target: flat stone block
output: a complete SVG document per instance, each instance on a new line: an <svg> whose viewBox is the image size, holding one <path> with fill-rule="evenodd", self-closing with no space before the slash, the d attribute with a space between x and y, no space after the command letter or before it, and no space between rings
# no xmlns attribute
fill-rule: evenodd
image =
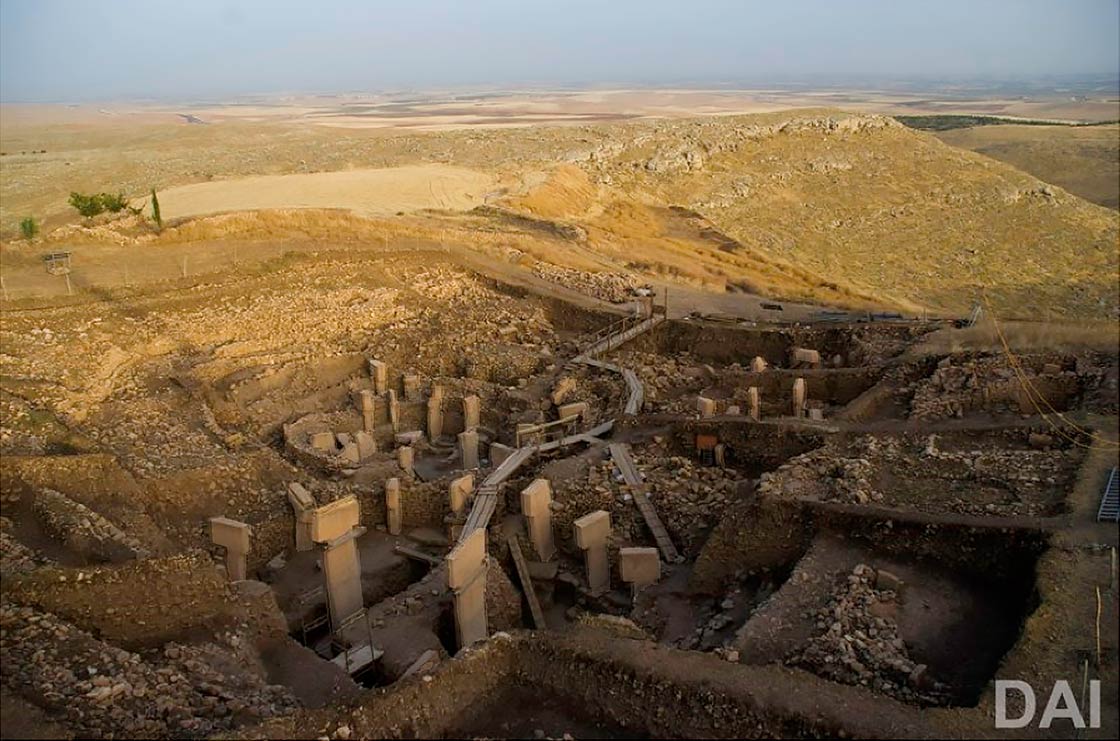
<svg viewBox="0 0 1120 741"><path fill-rule="evenodd" d="M224 547L231 552L241 554L248 553L250 547L251 527L247 524L224 517L213 517L209 520L211 532L211 541L216 545Z"/></svg>
<svg viewBox="0 0 1120 741"><path fill-rule="evenodd" d="M336 440L335 435L331 432L319 432L310 434L309 443L312 448L319 451L333 453L336 449Z"/></svg>
<svg viewBox="0 0 1120 741"><path fill-rule="evenodd" d="M654 583L660 578L660 567L661 563L658 549L651 547L631 547L619 549L619 562L620 574L623 581L639 586L643 586Z"/></svg>
<svg viewBox="0 0 1120 741"><path fill-rule="evenodd" d="M298 482L291 482L288 486L288 498L290 503L296 511L303 511L315 508L315 501L311 494L303 485Z"/></svg>
<svg viewBox="0 0 1120 741"><path fill-rule="evenodd" d="M499 443L495 442L490 444L489 453L491 464L496 467L501 465L515 450L515 448Z"/></svg>
<svg viewBox="0 0 1120 741"><path fill-rule="evenodd" d="M359 431L354 434L354 439L357 446L360 460L365 460L377 453L377 445L375 440L370 433L363 431Z"/></svg>
<svg viewBox="0 0 1120 741"><path fill-rule="evenodd" d="M315 510L312 519L312 540L320 543L329 542L347 533L360 523L360 505L356 497L352 495L335 501Z"/></svg>
<svg viewBox="0 0 1120 741"><path fill-rule="evenodd" d="M482 528L477 528L464 540L459 543L446 557L448 569L447 575L449 588L453 590L459 590L471 584L480 572L485 572L486 546L486 530Z"/></svg>
<svg viewBox="0 0 1120 741"><path fill-rule="evenodd" d="M582 549L588 549L605 543L610 533L610 517L608 512L599 510L583 516L573 522L574 535L577 546Z"/></svg>
<svg viewBox="0 0 1120 741"><path fill-rule="evenodd" d="M356 464L360 462L361 458L358 445L353 442L347 442L339 453L339 457L344 463L351 464Z"/></svg>
<svg viewBox="0 0 1120 741"><path fill-rule="evenodd" d="M574 403L559 405L558 412L559 419L564 419L573 416L579 416L582 421L586 421L589 414L589 405L585 402L574 402Z"/></svg>

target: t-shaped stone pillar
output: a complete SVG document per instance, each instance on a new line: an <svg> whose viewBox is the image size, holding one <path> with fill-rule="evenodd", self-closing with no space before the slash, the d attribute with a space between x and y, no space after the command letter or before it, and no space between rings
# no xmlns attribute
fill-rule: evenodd
<svg viewBox="0 0 1120 741"><path fill-rule="evenodd" d="M762 372L766 370L768 366L767 361L760 356L755 356L751 363L751 370L754 372Z"/></svg>
<svg viewBox="0 0 1120 741"><path fill-rule="evenodd" d="M461 454L462 468L469 470L479 468L479 458L478 435L476 430L468 430L459 434L458 438Z"/></svg>
<svg viewBox="0 0 1120 741"><path fill-rule="evenodd" d="M697 399L697 409L701 418L705 418L713 416L716 411L716 402L700 395Z"/></svg>
<svg viewBox="0 0 1120 741"><path fill-rule="evenodd" d="M471 495L474 489L474 474L467 474L452 480L449 486L449 506L452 513L458 514L464 509L467 501Z"/></svg>
<svg viewBox="0 0 1120 741"><path fill-rule="evenodd" d="M410 446L402 446L397 449L398 464L405 476L411 478L413 475L413 468L415 457L415 450Z"/></svg>
<svg viewBox="0 0 1120 741"><path fill-rule="evenodd" d="M360 519L360 506L356 497L351 495L314 510L312 522L312 538L323 551L322 562L328 598L332 629L336 629L348 618L363 609L360 560L356 540L366 529L358 526Z"/></svg>
<svg viewBox="0 0 1120 741"><path fill-rule="evenodd" d="M394 433L399 432L400 422L400 405L395 391L391 389L387 391L387 404L389 419Z"/></svg>
<svg viewBox="0 0 1120 741"><path fill-rule="evenodd" d="M422 382L421 376L414 374L406 374L402 376L402 386L405 400L411 402L420 401L420 397Z"/></svg>
<svg viewBox="0 0 1120 741"><path fill-rule="evenodd" d="M481 424L480 415L480 398L476 395L471 395L463 398L464 430L470 430L475 429Z"/></svg>
<svg viewBox="0 0 1120 741"><path fill-rule="evenodd" d="M377 452L377 445L375 440L371 434L365 431L358 431L354 433L354 441L358 450L359 459L363 461L367 459Z"/></svg>
<svg viewBox="0 0 1120 741"><path fill-rule="evenodd" d="M374 383L374 390L376 394L381 395L385 394L388 389L388 385L387 364L381 361L372 359L368 361L371 376Z"/></svg>
<svg viewBox="0 0 1120 741"><path fill-rule="evenodd" d="M297 482L291 482L288 487L288 499L293 509L295 518L295 548L297 552L301 552L311 550L313 543L311 537L311 523L315 506L314 499L304 486Z"/></svg>
<svg viewBox="0 0 1120 741"><path fill-rule="evenodd" d="M535 480L521 492L521 500L522 512L527 521L530 541L535 549L541 561L549 561L556 552L551 523L551 509L552 493L549 481L543 477Z"/></svg>
<svg viewBox="0 0 1120 741"><path fill-rule="evenodd" d="M487 638L488 634L485 597L487 563L486 548L486 528L476 528L446 556L448 586L453 593L456 633L460 649Z"/></svg>
<svg viewBox="0 0 1120 741"><path fill-rule="evenodd" d="M430 440L434 441L442 435L443 427L443 411L442 407L443 397L443 388L437 385L432 387L432 392L428 400L427 417L427 424L428 436Z"/></svg>
<svg viewBox="0 0 1120 741"><path fill-rule="evenodd" d="M660 561L658 548L650 547L630 547L619 549L619 562L620 574L623 581L630 584L633 597L643 588L657 582L660 576Z"/></svg>
<svg viewBox="0 0 1120 741"><path fill-rule="evenodd" d="M394 477L385 481L385 493L387 513L387 530L392 535L400 535L402 531L402 515L401 492L401 484L399 479Z"/></svg>
<svg viewBox="0 0 1120 741"><path fill-rule="evenodd" d="M367 389L359 391L359 402L363 425L363 430L367 433L372 433L375 425L374 414L374 393Z"/></svg>
<svg viewBox="0 0 1120 741"><path fill-rule="evenodd" d="M226 567L228 576L231 581L240 581L246 579L247 557L250 547L251 527L244 523L223 517L214 517L209 520L211 532L211 539L213 543L226 548Z"/></svg>
<svg viewBox="0 0 1120 741"><path fill-rule="evenodd" d="M793 382L792 393L792 408L793 416L799 418L803 417L804 413L806 396L806 386L804 378L798 378Z"/></svg>
<svg viewBox="0 0 1120 741"><path fill-rule="evenodd" d="M755 421L760 421L761 414L760 409L760 392L758 387L753 386L748 388L748 404L749 416Z"/></svg>
<svg viewBox="0 0 1120 741"><path fill-rule="evenodd" d="M575 540L578 547L585 552L586 575L589 592L593 595L598 595L608 591L610 584L610 576L607 543L610 532L610 520L609 513L601 509L581 517L573 522Z"/></svg>

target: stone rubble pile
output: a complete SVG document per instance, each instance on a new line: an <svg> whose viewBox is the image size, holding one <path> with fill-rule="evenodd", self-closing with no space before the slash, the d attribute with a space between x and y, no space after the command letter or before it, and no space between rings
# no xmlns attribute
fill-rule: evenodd
<svg viewBox="0 0 1120 741"><path fill-rule="evenodd" d="M894 618L902 595L887 586L903 589L901 583L868 566L861 564L856 566L834 593L827 606L814 613L807 613L806 618L814 620L819 633L802 648L786 659L786 664L804 668L830 680L853 685L861 685L904 701L935 705L948 703L945 688L932 677L927 667L911 659Z"/></svg>
<svg viewBox="0 0 1120 741"><path fill-rule="evenodd" d="M1001 431L1000 436L1009 439L999 445L985 445L983 440L968 443L942 442L938 436L864 436L840 448L824 446L791 459L773 472L762 475L758 492L763 495L867 505L898 506L932 512L948 512L973 515L1046 516L1052 513L1056 492L1070 483L1084 452L1070 445L1061 450L1051 437L1024 430ZM921 489L907 479L916 471L921 471ZM1029 438L1036 447L1023 446ZM887 489L883 480L895 482Z"/></svg>
<svg viewBox="0 0 1120 741"><path fill-rule="evenodd" d="M691 558L696 555L710 531L723 515L728 505L735 501L739 484L746 480L737 470L701 465L687 457L669 455L667 451L655 442L653 447L635 449L634 454L635 464L650 490L650 500L678 549Z"/></svg>
<svg viewBox="0 0 1120 741"><path fill-rule="evenodd" d="M695 412L695 395L715 378L716 370L684 351L673 355L643 352L626 347L620 354L620 363L626 367L633 368L644 385L647 410L658 413L691 414ZM719 369L731 372L743 370L737 363Z"/></svg>
<svg viewBox="0 0 1120 741"><path fill-rule="evenodd" d="M603 300L614 303L621 303L635 300L634 290L644 284L634 277L615 273L601 272L595 273L559 266L550 263L538 262L533 267L534 274L546 280Z"/></svg>
<svg viewBox="0 0 1120 741"><path fill-rule="evenodd" d="M6 603L0 606L0 655L4 664L3 684L14 691L36 693L46 711L58 714L77 735L87 737L179 737L202 738L297 709L299 703L287 688L269 684L247 668L252 665L246 640L235 634L223 636L223 645L196 645L166 644L160 653L143 656L106 643L50 614Z"/></svg>
<svg viewBox="0 0 1120 741"><path fill-rule="evenodd" d="M6 517L0 517L0 575L9 576L32 571L45 563L45 559L40 555L20 542L11 532L13 525L12 521Z"/></svg>

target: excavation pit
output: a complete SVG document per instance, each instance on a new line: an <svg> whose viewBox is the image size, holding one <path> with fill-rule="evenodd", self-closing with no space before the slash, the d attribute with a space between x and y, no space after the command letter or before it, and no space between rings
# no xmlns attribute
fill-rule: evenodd
<svg viewBox="0 0 1120 741"><path fill-rule="evenodd" d="M218 316L192 315L180 324L192 342L113 360L92 387L68 399L70 437L18 437L27 450L98 449L98 454L4 456L4 652L22 666L43 650L44 672L19 675L22 696L46 696L42 680L72 667L56 645L83 658L139 650L142 663L119 671L134 687L169 660L184 677L175 687L254 688L248 706L192 689L182 713L143 728L159 735L347 736L550 736L941 735L990 727L991 680L1086 650L1067 637L1054 649L1036 617L1051 614L1084 632L1084 605L1069 603L1067 582L1082 595L1107 582L1112 532L1093 526L1089 509L1110 463L1017 403L991 352L911 352L930 325L720 326L598 312L480 277L433 256L308 265L281 275L296 304L243 290L199 289ZM1023 354L1031 376L1062 413L1105 435L1116 374L1113 356L1072 352ZM319 545L305 551L307 513L351 500L359 504L353 527L327 544L357 533L359 619L332 632ZM446 555L470 531L485 536L484 630L463 641L463 581L452 588ZM117 691L78 676L49 712L83 735L126 734L86 694ZM77 542L42 513L79 503L137 542L127 550L101 520L87 519L108 540ZM873 629L901 642L883 656L835 671L844 636ZM211 517L249 526L248 553L229 554L230 541L211 543ZM352 672L333 661L365 646L378 656L365 671ZM826 613L841 600L860 603L843 613L838 641ZM593 353L607 327L637 334ZM163 556L185 551L195 558L185 576ZM144 711L121 689L121 712L136 720ZM181 659L198 653L208 668L196 675Z"/></svg>
<svg viewBox="0 0 1120 741"><path fill-rule="evenodd" d="M1006 653L1019 637L1023 621L1036 605L1035 566L1039 551L1039 541L1027 539L1014 558L1015 567L996 576L980 570L946 566L946 560L935 552L930 559L913 559L904 552L892 553L877 550L873 539L852 542L835 531L820 534L782 587L738 629L733 644L744 662L754 664L782 663L807 670L833 681L866 686L881 693L919 705L974 706ZM940 548L952 549L953 532L947 531ZM990 539L986 548L1007 547Z"/></svg>

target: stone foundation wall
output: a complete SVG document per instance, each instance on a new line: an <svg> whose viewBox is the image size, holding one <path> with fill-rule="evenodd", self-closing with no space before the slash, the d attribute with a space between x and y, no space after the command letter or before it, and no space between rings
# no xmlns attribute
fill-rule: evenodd
<svg viewBox="0 0 1120 741"><path fill-rule="evenodd" d="M517 657L513 681L564 697L588 716L600 718L633 733L655 738L793 738L846 736L896 738L937 737L939 732L917 709L860 689L844 686L780 667L750 667L724 662L712 654L680 651L647 642L620 638L615 632L584 630L567 634L548 634L527 640Z"/></svg>
<svg viewBox="0 0 1120 741"><path fill-rule="evenodd" d="M716 595L721 594L727 582L734 578L767 570L776 570L791 565L803 554L811 539L813 532L800 506L791 502L764 502L757 497L732 505L715 527L696 560L689 582L690 589L700 593Z"/></svg>
<svg viewBox="0 0 1120 741"><path fill-rule="evenodd" d="M789 416L791 412L792 388L797 378L805 379L807 400L823 401L835 405L845 405L873 386L881 374L877 368L840 368L825 370L812 369L796 370L774 369L759 373L746 371L721 373L720 385L734 387L733 397L744 413L749 410L748 389L752 386L758 386L760 394L760 404L763 416Z"/></svg>
<svg viewBox="0 0 1120 741"><path fill-rule="evenodd" d="M231 612L234 606L228 583L216 564L204 553L195 552L186 555L129 562L121 566L73 569L47 567L26 575L4 578L5 599L52 613L107 640L127 648L140 648L154 646L173 639L194 626L208 624Z"/></svg>
<svg viewBox="0 0 1120 741"><path fill-rule="evenodd" d="M448 481L442 480L427 482L413 481L402 481L401 497L402 509L402 523L404 527L428 527L443 531L444 527L444 518L450 511L448 491ZM382 508L384 508L384 491L382 487Z"/></svg>
<svg viewBox="0 0 1120 741"><path fill-rule="evenodd" d="M855 326L841 325L825 328L796 327L779 329L748 329L715 326L674 320L661 325L654 332L636 340L636 346L641 349L663 353L689 352L699 360L711 363L748 365L755 356L761 356L771 365L788 368L790 348L801 347L818 350L825 364L835 355L840 355L844 366L866 365L883 362L903 351L916 338L931 328L923 325L883 325Z"/></svg>
<svg viewBox="0 0 1120 741"><path fill-rule="evenodd" d="M250 540L250 551L247 558L247 570L250 575L255 571L261 568L270 560L281 552L291 552L295 545L294 535L295 521L294 516L290 511L278 513L262 521L251 523L252 533ZM214 553L217 557L224 558L224 549L215 547Z"/></svg>
<svg viewBox="0 0 1120 741"><path fill-rule="evenodd" d="M672 432L672 446L676 454L692 458L696 458L696 435L701 434L715 434L719 440L727 445L734 465L772 470L793 457L822 446L824 438L821 434L785 427L771 423L758 424L748 421L725 420L719 421L687 420L674 425Z"/></svg>
<svg viewBox="0 0 1120 741"><path fill-rule="evenodd" d="M429 682L418 676L393 685L392 691L369 691L355 708L300 712L241 731L240 738L429 738L453 735L465 718L490 710L508 688L548 697L574 708L579 722L600 721L640 737L730 738L827 737L937 738L952 735L952 726L940 726L941 718L863 689L825 681L805 672L779 667L755 667L725 662L711 654L675 650L645 641L627 639L612 631L584 628L564 633L523 633L494 637L484 645L440 663ZM516 707L498 711L516 717ZM492 721L496 731L501 720Z"/></svg>

